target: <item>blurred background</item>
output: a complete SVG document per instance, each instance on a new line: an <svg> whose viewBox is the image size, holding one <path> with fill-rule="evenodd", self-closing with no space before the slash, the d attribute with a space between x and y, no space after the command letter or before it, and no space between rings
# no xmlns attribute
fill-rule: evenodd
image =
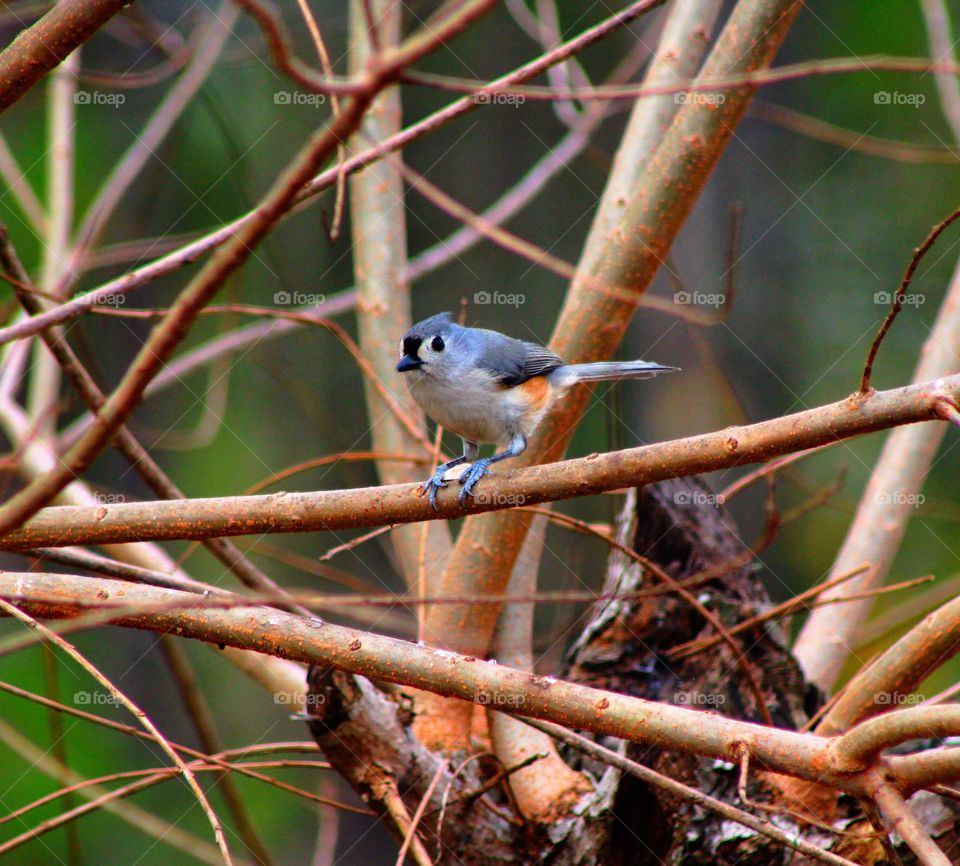
<svg viewBox="0 0 960 866"><path fill-rule="evenodd" d="M862 70L765 85L731 141L651 292L718 317L706 328L660 311L640 309L619 355L681 366L682 374L599 390L568 451L575 456L701 433L833 402L857 390L864 357L916 245L958 205L960 153L942 116L933 75ZM320 328L268 328L241 351L167 380L135 414L131 428L188 496L228 496L265 483L265 491L333 489L376 484L371 463L339 461L269 484L276 473L313 458L371 447L360 372L336 337ZM279 76L251 19L241 15L220 63L123 200L106 230L101 259L77 287L87 291L249 210L329 110ZM81 92L91 96L76 109L77 211L83 213L117 159L140 132L172 80L131 88L130 81L180 51L215 7L168 0L134 4L83 48ZM532 100L482 107L404 149L405 162L471 209L482 212L569 133L553 104ZM824 578L883 440L876 435L828 449L780 473L776 499L783 514L836 486L827 503L784 526L757 562L772 598L782 600ZM548 342L567 287L564 278L485 240L414 280L414 318L464 309L467 323ZM217 301L268 307L336 300L353 282L349 231L328 243L334 193L330 191L276 228ZM930 53L919 4L881 0L865 8L812 0L800 14L776 64L879 55L923 57ZM625 99L595 131L588 145L506 227L570 263L577 261L629 110ZM323 553L361 534L345 533L237 539L259 565L284 586L330 592L403 590L382 536L321 563ZM957 431L948 432L893 569L892 581L934 573L939 593L952 592L960 566ZM152 635L104 628L75 638L173 739L193 741ZM234 675L205 647L185 646L227 744L307 738L305 729L251 683ZM907 384L960 252L960 229L951 228L920 266L909 303L882 346L873 380L877 389ZM509 9L499 7L419 68L481 80L496 77L541 52ZM6 811L54 788L32 765L42 759L14 745L16 730L43 744L59 736L42 707L0 694L0 808ZM69 338L104 390L116 383L152 325L145 320L90 314L69 325ZM266 788L250 796L277 862L307 862L318 832L314 809L305 802ZM599 589L608 551L600 542L551 526L542 563L541 589ZM73 766L89 776L163 759L146 745L66 718L64 737ZM42 85L0 118L0 130L39 196L46 187L47 124ZM171 852L101 811L76 825L89 858L142 864L170 862ZM592 82L602 82L622 60L655 45L662 9L579 56ZM409 187L405 203L410 257L440 255L459 224ZM536 653L542 672L556 672L582 620L585 604L539 606ZM121 502L153 498L120 457L108 450L88 473L102 495ZM206 839L204 817L178 783L168 783L134 800ZM890 617L918 616L933 603L933 589L882 598L863 659L894 638ZM396 850L369 818L342 814L339 856L385 857ZM312 4L337 71L346 75L347 4ZM43 692L47 661L34 649L0 657L0 679ZM761 539L767 520L762 483L728 504L745 544ZM193 264L130 294L120 310L166 307L197 269ZM35 278L42 247L7 189L0 210L23 260ZM202 317L181 350L185 354L234 329L270 321L230 312ZM342 620L405 637L416 636L409 610L343 612ZM196 579L233 585L221 565L187 542L168 545ZM559 0L559 20L566 39L611 14L607 6ZM404 124L414 122L454 98L437 88L402 86ZM557 510L597 523L611 523L623 500L611 495L560 503ZM46 9L43 3L11 3L0 13L0 39L5 44ZM9 862L50 862L65 855L65 837L59 830L14 852ZM313 61L313 47L293 1L279 3L298 56ZM86 676L68 662L58 666L62 701L93 687ZM57 804L0 828L4 839L61 810ZM405 33L433 12L433 3L409 2ZM63 424L84 416L80 403L64 388ZM718 492L749 469L717 473L706 480ZM289 769L283 777L315 790L317 774ZM930 695L956 677L948 665L927 690ZM355 338L355 319L349 311L335 318ZM23 558L4 557L4 568L24 569ZM125 721L117 707L87 707ZM353 797L332 781L328 787L343 800Z"/></svg>

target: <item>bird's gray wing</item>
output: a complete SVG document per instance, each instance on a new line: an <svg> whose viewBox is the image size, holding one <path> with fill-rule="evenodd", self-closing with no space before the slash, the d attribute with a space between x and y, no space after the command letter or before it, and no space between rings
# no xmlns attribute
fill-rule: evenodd
<svg viewBox="0 0 960 866"><path fill-rule="evenodd" d="M525 352L525 357L523 367L523 381L537 376L546 374L559 367L564 365L564 361L548 349L532 342L522 342Z"/></svg>
<svg viewBox="0 0 960 866"><path fill-rule="evenodd" d="M511 387L521 384L536 376L543 375L563 365L564 361L544 347L534 343L515 339L488 330L485 334L485 343L484 350L478 360L481 367L491 372L498 383Z"/></svg>

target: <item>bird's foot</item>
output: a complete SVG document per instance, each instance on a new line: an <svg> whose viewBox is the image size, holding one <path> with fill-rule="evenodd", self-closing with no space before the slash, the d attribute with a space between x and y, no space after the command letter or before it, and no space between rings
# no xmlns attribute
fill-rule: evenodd
<svg viewBox="0 0 960 866"><path fill-rule="evenodd" d="M465 501L468 496L473 496L473 490L478 481L488 473L490 462L489 458L484 458L478 460L474 463L461 475L459 480L462 486L459 497L461 506L466 505Z"/></svg>
<svg viewBox="0 0 960 866"><path fill-rule="evenodd" d="M447 471L446 465L441 465L435 472L432 477L421 485L421 490L428 495L428 501L435 512L438 511L436 499L438 490L447 486L446 482L443 479Z"/></svg>

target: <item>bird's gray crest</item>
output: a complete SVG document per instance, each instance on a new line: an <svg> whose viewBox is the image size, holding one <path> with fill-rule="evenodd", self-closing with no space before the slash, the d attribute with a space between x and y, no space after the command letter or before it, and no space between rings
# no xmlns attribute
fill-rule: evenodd
<svg viewBox="0 0 960 866"><path fill-rule="evenodd" d="M450 331L454 325L451 312L442 312L428 318L416 324L407 332L406 337L416 337L422 340L438 335L442 336Z"/></svg>

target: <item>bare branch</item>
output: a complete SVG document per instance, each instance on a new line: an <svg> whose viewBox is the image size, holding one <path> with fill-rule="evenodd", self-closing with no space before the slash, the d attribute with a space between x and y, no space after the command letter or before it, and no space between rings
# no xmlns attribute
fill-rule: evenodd
<svg viewBox="0 0 960 866"><path fill-rule="evenodd" d="M960 217L960 207L932 229L921 245L916 248L896 293L892 296L890 309L868 352L860 384L860 390L863 394L869 391L872 369L879 348L885 336L907 299L907 293L919 263L947 227Z"/></svg>
<svg viewBox="0 0 960 866"><path fill-rule="evenodd" d="M89 207L77 232L73 249L62 273L58 275L57 286L53 293L62 300L80 277L86 264L108 221L119 203L149 159L154 158L155 153L187 106L209 75L231 34L231 29L238 16L237 5L231 0L226 0L200 27L200 48L194 53L190 63L153 113L146 125L114 167ZM44 288L50 288L55 284L51 281L41 281Z"/></svg>
<svg viewBox="0 0 960 866"><path fill-rule="evenodd" d="M73 816L98 808L97 799L102 804L102 808L125 821L140 832L170 847L211 866L222 866L223 860L216 846L134 804L113 801L106 787L75 787L80 797L91 801L72 810ZM64 785L78 785L84 778L55 759L47 747L40 748L5 720L0 719L0 739L30 762L31 766ZM0 844L0 856L21 844L29 842L59 823L58 819L67 816L62 815L50 819Z"/></svg>
<svg viewBox="0 0 960 866"><path fill-rule="evenodd" d="M456 490L441 492L435 513L416 484L334 491L127 504L82 508L48 507L22 527L0 538L0 548L10 549L141 540L191 539L274 532L308 532L440 519L508 508L507 503L528 505L581 496L770 459L786 453L899 425L939 419L938 402L944 394L960 396L960 374L943 379L865 395L855 394L840 402L758 423L662 443L491 475L483 480L485 495L461 508Z"/></svg>
<svg viewBox="0 0 960 866"><path fill-rule="evenodd" d="M750 117L774 124L807 137L860 153L879 158L924 164L955 164L960 161L960 151L939 145L919 144L870 136L855 130L850 130L772 103L755 101L752 107Z"/></svg>
<svg viewBox="0 0 960 866"><path fill-rule="evenodd" d="M960 599L955 598L932 612L884 651L873 663L859 671L840 692L836 701L816 728L817 732L827 736L845 731L862 719L898 708L900 696L909 695L936 669L947 662L960 651Z"/></svg>
<svg viewBox="0 0 960 866"><path fill-rule="evenodd" d="M219 250L180 294L169 315L152 332L121 382L102 407L93 425L63 457L56 468L37 478L0 507L0 533L18 525L48 502L90 464L123 424L141 398L147 385L188 331L200 311L218 291L226 278L248 258L252 250L289 208L298 192L338 144L358 124L369 101L397 70L386 67L371 77L366 94L353 98L330 126L316 133L274 185L255 212L253 218Z"/></svg>
<svg viewBox="0 0 960 866"><path fill-rule="evenodd" d="M114 583L100 579L38 573L0 573L0 594L34 617L76 619L89 625L98 620L122 626L164 632L175 630L180 636L257 651L388 682L429 690L441 695L482 704L493 702L518 714L641 743L736 762L746 747L756 767L831 786L859 797L870 797L876 784L879 751L889 745L926 734L943 737L960 731L960 707L916 708L867 722L839 739L798 733L668 704L662 704L529 673L463 655L315 620L309 621L275 609L249 604L221 608L221 601L154 587L128 586L121 596L113 596Z"/></svg>
<svg viewBox="0 0 960 866"><path fill-rule="evenodd" d="M0 112L4 111L16 102L49 72L57 66L76 48L86 41L126 5L129 0L64 0L55 5L35 24L20 33L14 41L0 53Z"/></svg>
<svg viewBox="0 0 960 866"><path fill-rule="evenodd" d="M885 820L893 831L896 831L912 850L922 866L951 866L951 861L933 840L914 815L900 793L890 786L885 785L879 787L875 794L875 802Z"/></svg>

